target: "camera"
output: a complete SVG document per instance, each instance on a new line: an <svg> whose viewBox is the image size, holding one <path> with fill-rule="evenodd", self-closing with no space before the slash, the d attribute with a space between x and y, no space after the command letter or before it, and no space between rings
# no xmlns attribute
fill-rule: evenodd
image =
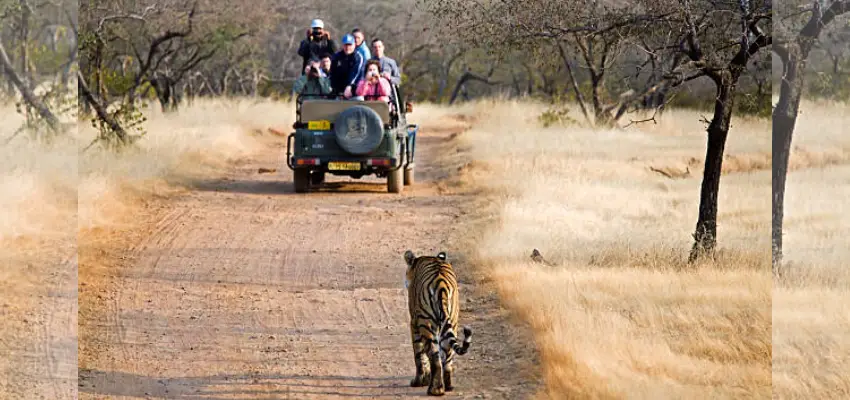
<svg viewBox="0 0 850 400"><path fill-rule="evenodd" d="M311 33L311 37L312 39L317 41L322 39L323 35L322 29L320 28L313 28Z"/></svg>

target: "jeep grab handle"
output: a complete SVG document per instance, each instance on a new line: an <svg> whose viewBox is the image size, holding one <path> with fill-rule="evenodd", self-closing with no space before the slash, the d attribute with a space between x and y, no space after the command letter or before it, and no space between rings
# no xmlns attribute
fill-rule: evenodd
<svg viewBox="0 0 850 400"><path fill-rule="evenodd" d="M408 134L406 138L406 157L405 170L413 163L413 157L410 155L415 154L415 149L416 135L419 129L419 124L409 124L407 127Z"/></svg>
<svg viewBox="0 0 850 400"><path fill-rule="evenodd" d="M291 146L292 140L295 136L295 132L294 132L287 136L287 144L286 163L287 167L291 170L295 170L291 162Z"/></svg>
<svg viewBox="0 0 850 400"><path fill-rule="evenodd" d="M400 157L405 154L406 150L405 151L406 145L405 147L406 142L404 141L400 141L399 144L399 155ZM402 168L402 164L399 159L399 162L397 166L388 170L392 171L396 171L401 168Z"/></svg>

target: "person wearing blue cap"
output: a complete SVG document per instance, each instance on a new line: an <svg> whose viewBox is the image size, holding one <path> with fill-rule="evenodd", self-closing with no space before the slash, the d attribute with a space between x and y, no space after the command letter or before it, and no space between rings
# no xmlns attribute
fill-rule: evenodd
<svg viewBox="0 0 850 400"><path fill-rule="evenodd" d="M331 84L334 94L343 95L349 99L354 93L357 84L362 77L364 68L366 61L361 54L356 51L355 38L350 34L346 34L342 39L342 50L336 53L332 58L331 75Z"/></svg>
<svg viewBox="0 0 850 400"><path fill-rule="evenodd" d="M337 50L337 46L334 40L330 39L330 35L328 31L324 30L324 22L320 19L314 19L311 23L311 28L307 32L307 38L301 41L298 51L298 55L302 57L303 61L301 70L303 75L307 65L311 59L319 59L323 53L327 53L334 54Z"/></svg>

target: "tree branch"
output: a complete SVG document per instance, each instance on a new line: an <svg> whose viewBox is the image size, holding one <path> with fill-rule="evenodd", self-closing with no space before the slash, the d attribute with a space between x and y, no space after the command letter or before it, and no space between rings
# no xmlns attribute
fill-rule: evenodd
<svg viewBox="0 0 850 400"><path fill-rule="evenodd" d="M0 67L4 70L7 77L20 92L25 102L37 110L40 116L46 120L51 130L57 132L60 127L60 122L56 116L52 113L46 105L39 100L17 74L14 69L6 51L0 40Z"/></svg>

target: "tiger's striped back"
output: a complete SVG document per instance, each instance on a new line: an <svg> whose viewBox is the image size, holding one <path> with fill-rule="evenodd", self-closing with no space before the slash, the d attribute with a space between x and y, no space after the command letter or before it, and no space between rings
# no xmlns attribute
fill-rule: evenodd
<svg viewBox="0 0 850 400"><path fill-rule="evenodd" d="M451 364L455 354L464 355L470 347L472 331L464 326L464 339L462 344L458 343L458 325L460 306L458 285L454 269L447 260L444 251L435 256L415 256L409 249L404 256L407 263L406 284L408 291L408 305L410 316L412 341L417 358L423 353L436 351L441 363L450 372L452 368ZM429 344L436 344L436 349L428 351ZM450 378L445 386L450 390ZM417 374L419 375L419 367L417 363Z"/></svg>

